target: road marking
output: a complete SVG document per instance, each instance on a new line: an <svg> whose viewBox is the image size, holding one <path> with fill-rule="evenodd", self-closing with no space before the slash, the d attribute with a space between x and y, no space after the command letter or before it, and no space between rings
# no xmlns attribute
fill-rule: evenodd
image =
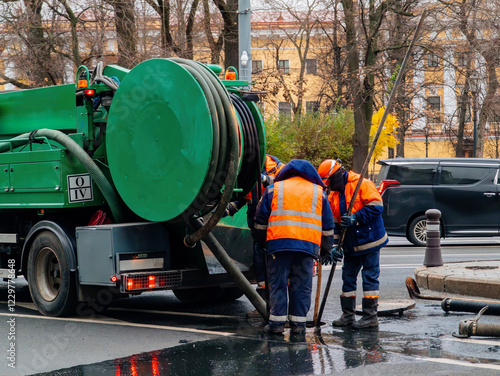
<svg viewBox="0 0 500 376"><path fill-rule="evenodd" d="M107 309L110 311L118 311L140 313L147 313L156 314L171 315L206 318L236 319L241 319L241 316L220 315L212 314L195 313L185 312L168 311L150 310L129 308L115 307L111 307ZM16 306L35 311L37 311L36 306L32 303L21 303L17 302ZM7 304L7 301L0 301L0 304Z"/></svg>
<svg viewBox="0 0 500 376"><path fill-rule="evenodd" d="M454 338L443 338L443 340L449 341L453 341L463 343L479 344L491 346L500 346L500 341L488 340L477 339L465 338L458 338L452 337Z"/></svg>
<svg viewBox="0 0 500 376"><path fill-rule="evenodd" d="M38 311L34 303L20 302L16 302L16 307L20 307L31 310L36 311ZM8 302L0 301L0 303L6 303Z"/></svg>
<svg viewBox="0 0 500 376"><path fill-rule="evenodd" d="M241 319L241 317L239 316L222 315L210 314L195 313L185 312L165 311L153 310L149 310L129 308L111 307L107 310L112 311L116 311L144 313L161 314L171 315L186 316L193 317L212 318L235 319Z"/></svg>
<svg viewBox="0 0 500 376"><path fill-rule="evenodd" d="M415 268L423 265L417 264L383 264L379 266L382 268Z"/></svg>
<svg viewBox="0 0 500 376"><path fill-rule="evenodd" d="M39 316L23 314L1 313L0 312L0 316L17 317L21 317L35 319L66 321L81 323L103 324L108 325L123 326L143 328L156 329L175 331L189 332L194 333L215 335L220 336L234 336L234 333L213 331L207 330L196 329L181 327L166 326L147 324L143 324L131 323L108 318L106 319L95 319L63 318L43 316Z"/></svg>
<svg viewBox="0 0 500 376"><path fill-rule="evenodd" d="M498 254L498 250L494 251L496 252L488 253L481 253L459 254L450 254L443 252L442 253L443 255L451 257L463 257L490 256L497 256ZM388 258L409 257L422 257L425 255L421 253L416 254L395 255L385 254L381 254L381 258L384 257ZM475 260L478 261L482 261L480 260ZM487 260L482 260L485 261L489 261Z"/></svg>
<svg viewBox="0 0 500 376"><path fill-rule="evenodd" d="M463 361L453 360L454 359L435 358L419 357L416 359L420 360L439 363L454 365L466 366L467 367L479 368L495 370L500 370L500 365L488 364L471 363Z"/></svg>

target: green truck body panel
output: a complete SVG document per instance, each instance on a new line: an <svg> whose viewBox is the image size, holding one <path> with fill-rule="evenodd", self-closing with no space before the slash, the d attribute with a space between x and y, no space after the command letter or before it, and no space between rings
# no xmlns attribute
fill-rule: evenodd
<svg viewBox="0 0 500 376"><path fill-rule="evenodd" d="M8 92L0 92L0 135L15 135L33 131L37 129L44 128L60 130L75 129L75 84L62 85L33 89Z"/></svg>
<svg viewBox="0 0 500 376"><path fill-rule="evenodd" d="M79 176L88 175L87 171L65 150L59 149L40 151L31 151L26 151L0 153L0 208L4 209L11 208L27 207L40 209L51 208L61 208L89 206L101 206L105 203L102 195L92 182L90 187L86 184L80 186L76 183L68 187L68 176Z"/></svg>

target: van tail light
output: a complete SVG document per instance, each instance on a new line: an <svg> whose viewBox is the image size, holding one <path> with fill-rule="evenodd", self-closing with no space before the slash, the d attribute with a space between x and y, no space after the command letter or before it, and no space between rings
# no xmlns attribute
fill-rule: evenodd
<svg viewBox="0 0 500 376"><path fill-rule="evenodd" d="M398 186L402 184L396 180L383 180L380 185L378 189L379 193L381 194L389 187L394 186Z"/></svg>

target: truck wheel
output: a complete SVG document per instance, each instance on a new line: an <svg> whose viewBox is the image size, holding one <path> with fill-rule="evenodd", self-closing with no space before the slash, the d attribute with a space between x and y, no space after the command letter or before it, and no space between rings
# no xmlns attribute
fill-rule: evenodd
<svg viewBox="0 0 500 376"><path fill-rule="evenodd" d="M43 314L49 316L63 316L71 314L75 308L77 299L76 294L75 278L71 274L67 254L57 236L49 231L42 231L36 236L30 249L28 260L28 283L31 296L36 307Z"/></svg>
<svg viewBox="0 0 500 376"><path fill-rule="evenodd" d="M219 301L222 296L222 289L217 286L213 287L192 288L184 289L177 289L173 290L174 295L182 302L191 304L194 303L200 304L207 303L214 303Z"/></svg>
<svg viewBox="0 0 500 376"><path fill-rule="evenodd" d="M423 215L421 215L412 220L410 224L408 230L408 234L407 239L412 243L417 246L426 246L426 217Z"/></svg>
<svg viewBox="0 0 500 376"><path fill-rule="evenodd" d="M205 303L228 302L235 300L241 297L244 293L237 287L220 287L216 286L214 287L194 288L173 290L174 295L182 302L191 304L194 303L201 304Z"/></svg>
<svg viewBox="0 0 500 376"><path fill-rule="evenodd" d="M227 287L225 288L221 288L222 292L222 293L221 297L219 301L222 302L230 302L240 298L244 293L237 287Z"/></svg>

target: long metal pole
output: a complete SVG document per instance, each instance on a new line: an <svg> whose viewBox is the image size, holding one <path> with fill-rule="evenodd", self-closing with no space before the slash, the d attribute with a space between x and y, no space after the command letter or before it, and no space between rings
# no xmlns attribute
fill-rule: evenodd
<svg viewBox="0 0 500 376"><path fill-rule="evenodd" d="M239 80L251 82L252 59L251 48L251 4L250 0L238 0L238 17L239 39Z"/></svg>
<svg viewBox="0 0 500 376"><path fill-rule="evenodd" d="M361 171L359 180L354 191L347 211L347 215L350 214L365 174L384 125L387 117L390 112L394 98L405 71L407 62L412 51L421 29L423 21L427 14L427 10L424 10L422 14L414 35L409 47L406 53L394 84L388 101L382 117L378 126L378 128ZM336 267L336 263L334 263L331 270L325 290L315 326L319 326L322 316ZM343 228L341 234L338 245L339 249L341 248L346 233L345 228Z"/></svg>
<svg viewBox="0 0 500 376"><path fill-rule="evenodd" d="M476 157L477 137L477 93L475 90L473 93L473 155L474 159Z"/></svg>
<svg viewBox="0 0 500 376"><path fill-rule="evenodd" d="M239 287L261 315L266 322L268 321L268 316L266 304L262 298L258 294L246 278L215 237L210 231L203 239L203 240L223 267L233 278L238 287ZM191 220L191 225L197 230L203 227L203 224L198 217Z"/></svg>

